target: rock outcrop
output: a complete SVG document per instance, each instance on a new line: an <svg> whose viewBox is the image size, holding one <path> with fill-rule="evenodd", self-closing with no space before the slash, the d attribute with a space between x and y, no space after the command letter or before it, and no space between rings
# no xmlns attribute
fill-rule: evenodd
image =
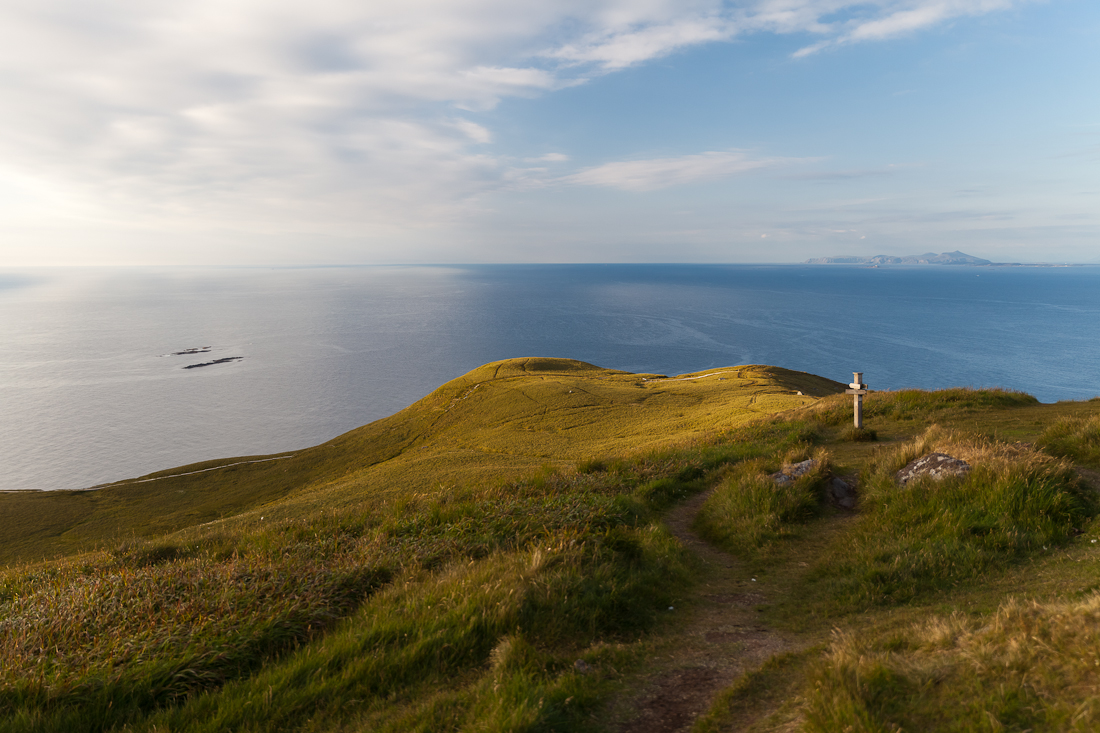
<svg viewBox="0 0 1100 733"><path fill-rule="evenodd" d="M949 477L964 476L971 470L971 466L962 460L943 453L934 452L913 460L897 473L895 477L899 485L904 486L910 481L921 478L928 477L938 481Z"/></svg>
<svg viewBox="0 0 1100 733"><path fill-rule="evenodd" d="M835 505L844 509L851 510L855 508L857 495L855 488L850 482L838 477L832 476L826 485L826 492L831 502Z"/></svg>
<svg viewBox="0 0 1100 733"><path fill-rule="evenodd" d="M789 464L783 467L780 471L775 473L770 476L774 482L780 485L790 484L816 467L818 462L812 458L795 464Z"/></svg>

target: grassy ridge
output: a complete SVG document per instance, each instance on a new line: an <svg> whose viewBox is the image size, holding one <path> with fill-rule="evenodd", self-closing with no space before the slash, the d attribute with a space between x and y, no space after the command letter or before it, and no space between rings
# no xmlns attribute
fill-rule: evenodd
<svg viewBox="0 0 1100 733"><path fill-rule="evenodd" d="M704 487L722 467L790 442L786 429L759 428L752 442L730 441L729 427L776 409L800 406L837 386L817 377L763 367L739 367L674 379L601 370L579 362L528 359L490 364L446 385L401 413L287 458L208 470L219 463L182 467L92 492L1 497L11 506L79 505L84 520L56 538L38 536L34 547L69 553L85 539L110 540L112 520L132 532L129 539L71 559L9 568L0 585L0 730L104 731L118 726L202 730L337 727L354 718L374 729L434 730L475 725L488 730L583 720L607 682L605 674L579 675L572 665L579 656L597 670L619 658L691 579L687 558L657 522L662 508ZM32 535L13 528L16 551Z"/></svg>
<svg viewBox="0 0 1100 733"><path fill-rule="evenodd" d="M512 730L516 715L535 726L557 720L580 726L607 680L602 674L579 675L571 665L578 658L605 672L691 581L688 558L657 521L661 510L707 485L726 466L789 442L789 430L773 426L749 444L718 436L708 442L565 471L541 470L526 480L362 504L359 512L271 523L244 534L186 532L152 542L128 542L115 550L27 569L10 569L0 581L0 706L11 712L0 730L97 731L120 725L200 730L263 729L338 724L350 715L382 730L447 730L439 716L445 707L450 725ZM516 699L505 706L499 697L502 683Z"/></svg>
<svg viewBox="0 0 1100 733"><path fill-rule="evenodd" d="M1025 395L994 390L874 393L865 402L879 442L855 442L845 432L852 405L829 380L767 367L732 367L673 379L613 372L566 360L511 360L481 367L394 416L288 458L193 473L212 464L163 471L152 481L59 495L49 535L8 530L11 541L68 557L11 566L0 574L0 731L215 730L527 731L615 729L604 702L620 688L620 671L644 665L647 638L665 629L667 606L682 606L701 570L661 524L661 512L694 493L715 488L699 518L699 530L746 562L772 597L759 619L803 640L804 650L771 660L723 693L695 728L775 730L1014 729L1088 729L1097 715L1079 706L1097 685L1090 655L1069 659L1074 649L1091 649L1100 563L1094 492L1085 474L1099 402L1040 405ZM933 449L958 455L975 466L967 478L897 487L891 477L909 459ZM828 472L861 478L857 512L839 512L823 501ZM818 469L780 489L766 477L783 464L813 456ZM1037 601L1008 600L1026 577ZM138 523L142 513L163 509L154 531ZM104 550L74 554L93 540Z"/></svg>
<svg viewBox="0 0 1100 733"><path fill-rule="evenodd" d="M243 463L271 457L257 456L210 461L167 470L86 492L36 492L0 493L0 512L12 519L0 526L0 562L36 559L81 551L135 536L154 536L236 515L261 506L269 517L298 518L320 512L353 510L365 492L436 495L440 488L522 477L545 465L562 468L592 456L630 454L704 436L760 416L809 404L817 397L839 391L843 385L812 375L772 367L752 366L730 367L672 378L606 370L577 360L528 358L490 363L446 384L404 410L314 447L276 456L279 460Z"/></svg>

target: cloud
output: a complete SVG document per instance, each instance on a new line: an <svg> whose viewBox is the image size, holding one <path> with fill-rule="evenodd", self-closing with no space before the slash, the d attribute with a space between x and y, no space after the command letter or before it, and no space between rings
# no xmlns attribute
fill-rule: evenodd
<svg viewBox="0 0 1100 733"><path fill-rule="evenodd" d="M704 43L728 40L736 34L738 29L735 23L718 15L677 19L671 22L624 28L605 28L589 34L575 42L566 44L545 53L547 57L575 63L595 63L604 71L618 70L666 55L677 50Z"/></svg>
<svg viewBox="0 0 1100 733"><path fill-rule="evenodd" d="M712 152L669 158L614 162L592 167L558 179L560 183L576 185L599 186L634 192L643 192L703 181L712 180L778 165L781 161L777 159L754 159L739 151Z"/></svg>
<svg viewBox="0 0 1100 733"><path fill-rule="evenodd" d="M857 15L841 21L817 23L816 33L828 36L823 40L805 47L794 53L795 57L808 56L830 46L865 41L880 41L926 29L938 24L961 17L982 15L1020 5L1028 0L880 0L871 5L878 10L868 15ZM859 4L847 2L837 2L838 11L859 9Z"/></svg>
<svg viewBox="0 0 1100 733"><path fill-rule="evenodd" d="M492 134L486 127L463 118L454 118L448 122L452 126L463 133L474 142L485 144L490 143L492 139Z"/></svg>
<svg viewBox="0 0 1100 733"><path fill-rule="evenodd" d="M63 198L73 217L186 228L200 221L263 231L274 228L316 231L363 228L381 231L441 225L466 215L487 191L512 188L517 179L544 180L546 173L516 171L516 157L496 153L490 111L505 99L546 94L692 47L755 33L812 34L824 45L882 40L955 18L1000 10L1023 0L561 0L309 0L194 0L177 4L136 0L7 0L0 16L0 178L36 181L42 200ZM557 180L639 191L731 175L775 164L734 151L600 165ZM569 156L554 152L531 163L564 163Z"/></svg>

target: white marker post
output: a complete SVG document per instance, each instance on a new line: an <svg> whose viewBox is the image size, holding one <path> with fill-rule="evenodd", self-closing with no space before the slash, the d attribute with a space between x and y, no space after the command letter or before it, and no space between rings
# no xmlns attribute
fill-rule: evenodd
<svg viewBox="0 0 1100 733"><path fill-rule="evenodd" d="M858 372L853 372L854 377L853 381L844 393L854 395L854 427L860 430L863 426L862 405L863 395L867 394L868 390L867 385L862 382L862 373Z"/></svg>

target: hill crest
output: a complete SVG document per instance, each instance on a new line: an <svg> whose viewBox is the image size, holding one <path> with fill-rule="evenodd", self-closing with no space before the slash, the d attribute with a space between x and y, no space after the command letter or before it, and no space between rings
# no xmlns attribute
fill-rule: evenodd
<svg viewBox="0 0 1100 733"><path fill-rule="evenodd" d="M77 552L125 537L154 536L187 528L221 522L249 523L262 515L289 519L354 505L366 495L389 494L396 496L485 481L504 481L546 466L563 467L596 455L628 455L667 444L670 440L689 441L765 415L804 406L845 386L815 375L760 364L725 367L669 377L607 369L577 360L526 356L488 363L449 381L405 409L316 446L281 454L229 457L169 469L83 491L38 492L0 495L0 508L12 518L0 542L0 562Z"/></svg>

